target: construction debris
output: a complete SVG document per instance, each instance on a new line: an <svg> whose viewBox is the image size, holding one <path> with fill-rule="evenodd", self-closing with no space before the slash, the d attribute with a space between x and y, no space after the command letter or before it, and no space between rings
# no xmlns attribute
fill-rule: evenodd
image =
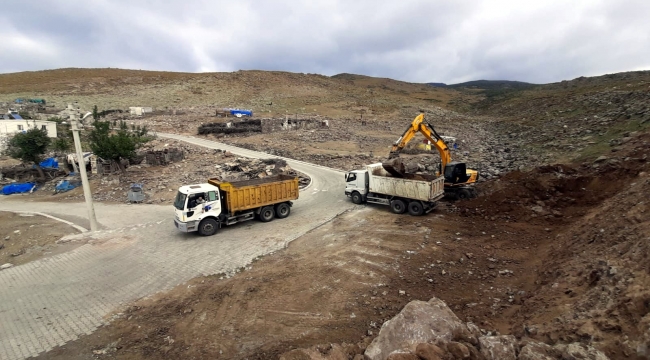
<svg viewBox="0 0 650 360"><path fill-rule="evenodd" d="M297 119L286 118L274 118L252 119L241 120L226 122L216 122L203 124L198 127L198 135L213 134L258 133L270 133L280 131L301 129L306 130L320 128L329 128L329 120L317 118Z"/></svg>

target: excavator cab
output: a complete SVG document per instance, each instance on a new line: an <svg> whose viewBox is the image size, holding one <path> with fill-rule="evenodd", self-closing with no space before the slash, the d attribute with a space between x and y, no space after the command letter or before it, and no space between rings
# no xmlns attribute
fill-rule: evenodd
<svg viewBox="0 0 650 360"><path fill-rule="evenodd" d="M467 174L466 164L461 162L449 162L445 167L444 172L445 182L453 184L464 184L469 180L471 176Z"/></svg>

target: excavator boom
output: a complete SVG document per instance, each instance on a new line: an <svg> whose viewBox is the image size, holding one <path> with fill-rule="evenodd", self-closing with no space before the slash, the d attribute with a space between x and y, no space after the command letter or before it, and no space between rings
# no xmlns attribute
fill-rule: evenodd
<svg viewBox="0 0 650 360"><path fill-rule="evenodd" d="M445 177L445 191L453 194L457 197L470 197L470 193L466 185L475 183L478 179L479 175L478 171L466 168L464 163L452 162L450 151L442 137L437 133L432 125L424 122L424 114L421 114L416 117L403 134L393 145L388 159L395 159L391 162L387 162L382 164L385 170L394 176L401 177L405 177L405 164L398 159L399 154L419 131L439 152L441 159L441 169Z"/></svg>
<svg viewBox="0 0 650 360"><path fill-rule="evenodd" d="M426 139L430 141L440 154L443 169L451 160L451 157L449 149L442 138L434 129L432 125L424 123L424 114L419 114L413 121L400 138L393 144L389 158L394 158L398 156L400 151L404 149L406 146L418 132L422 133Z"/></svg>

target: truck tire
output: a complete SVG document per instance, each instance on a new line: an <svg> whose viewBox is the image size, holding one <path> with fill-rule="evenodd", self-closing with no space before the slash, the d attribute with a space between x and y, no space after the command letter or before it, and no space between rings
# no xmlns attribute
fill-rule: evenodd
<svg viewBox="0 0 650 360"><path fill-rule="evenodd" d="M261 222L268 222L274 219L275 213L273 206L267 206L262 208L259 214L259 218Z"/></svg>
<svg viewBox="0 0 650 360"><path fill-rule="evenodd" d="M410 215L415 216L419 216L423 214L424 213L424 209L422 203L419 201L410 201L408 205L408 211Z"/></svg>
<svg viewBox="0 0 650 360"><path fill-rule="evenodd" d="M402 214L406 212L407 211L407 207L404 201L399 199L395 199L390 202L390 207L392 212L396 214Z"/></svg>
<svg viewBox="0 0 650 360"><path fill-rule="evenodd" d="M282 203L275 205L275 217L281 219L288 217L290 214L290 206L286 203Z"/></svg>
<svg viewBox="0 0 650 360"><path fill-rule="evenodd" d="M199 234L203 236L210 236L215 234L219 228L219 223L213 218L206 218L201 221L199 225L198 230Z"/></svg>
<svg viewBox="0 0 650 360"><path fill-rule="evenodd" d="M360 204L363 202L363 198L360 193L355 191L351 195L352 202L356 204Z"/></svg>
<svg viewBox="0 0 650 360"><path fill-rule="evenodd" d="M462 200L471 198L472 197L472 193L467 189L460 189L457 193L457 195L458 199Z"/></svg>

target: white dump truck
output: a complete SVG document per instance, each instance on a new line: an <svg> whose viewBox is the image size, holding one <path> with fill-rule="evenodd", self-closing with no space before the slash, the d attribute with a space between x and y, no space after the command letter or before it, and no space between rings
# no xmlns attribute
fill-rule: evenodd
<svg viewBox="0 0 650 360"><path fill-rule="evenodd" d="M354 203L359 204L366 202L390 206L392 212L399 214L407 212L412 215L417 216L427 213L434 209L438 200L444 196L444 176L437 177L430 175L414 175L410 178L402 178L394 177L384 169L381 163L367 165L366 169L351 171L345 174L346 185L345 194L351 198Z"/></svg>
<svg viewBox="0 0 650 360"><path fill-rule="evenodd" d="M214 234L223 226L258 218L261 222L267 222L277 218L285 218L289 216L293 200L299 199L299 178L282 174L272 177L232 182L228 182L217 179L209 179L207 183L181 186L174 201L175 227L181 232L192 232L196 231L205 236Z"/></svg>

